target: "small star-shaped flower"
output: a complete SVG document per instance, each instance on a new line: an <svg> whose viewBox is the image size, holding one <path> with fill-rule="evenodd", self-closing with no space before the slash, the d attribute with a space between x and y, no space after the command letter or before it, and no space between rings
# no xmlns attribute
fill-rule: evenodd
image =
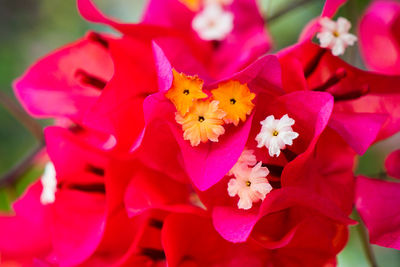
<svg viewBox="0 0 400 267"><path fill-rule="evenodd" d="M238 208L247 210L253 207L253 203L257 202L260 200L264 200L267 194L273 189L266 178L268 176L269 172L266 167L262 167L262 163L260 162L252 168L247 167L241 169L241 171L235 174L235 178L231 179L228 183L228 192L229 196L233 197L239 195Z"/></svg>
<svg viewBox="0 0 400 267"><path fill-rule="evenodd" d="M286 114L279 120L275 119L273 115L268 116L266 119L260 122L262 126L260 133L256 136L256 140L259 144L256 146L260 148L264 146L268 149L270 157L279 156L281 149L285 149L286 145L292 145L294 140L300 135L298 133L294 132L291 126L296 122Z"/></svg>
<svg viewBox="0 0 400 267"><path fill-rule="evenodd" d="M255 98L255 94L251 92L246 84L242 84L237 81L230 80L230 81L225 82L218 85L218 88L211 91L214 99L219 101L219 107L226 112L227 115L224 118L225 123L233 123L236 127L241 120L242 122L246 121L246 116L251 114L254 107L252 100Z"/></svg>
<svg viewBox="0 0 400 267"><path fill-rule="evenodd" d="M231 12L224 10L220 4L215 3L211 3L206 5L202 11L196 15L192 21L192 27L198 34L201 39L209 41L215 40L219 41L223 40L230 34L233 29L234 16Z"/></svg>
<svg viewBox="0 0 400 267"><path fill-rule="evenodd" d="M202 91L203 83L205 82L196 76L189 76L182 73L178 73L177 71L173 69L173 81L171 87L167 92L165 96L173 103L178 111L181 115L185 115L189 110L195 100L209 97Z"/></svg>
<svg viewBox="0 0 400 267"><path fill-rule="evenodd" d="M225 112L218 108L218 101L215 100L210 102L209 100L197 100L193 105L189 112L184 116L177 112L175 118L178 123L182 125L183 134L184 140L189 140L192 146L196 146L200 144L200 142L206 143L209 140L213 142L218 142L218 137L226 132L222 125L224 124L223 117L226 115Z"/></svg>
<svg viewBox="0 0 400 267"><path fill-rule="evenodd" d="M346 19L340 16L336 22L327 17L320 18L321 31L316 36L320 42L320 46L324 48L330 48L333 55L338 56L344 54L345 50L348 46L352 46L357 41L357 37L349 32L351 27L351 23Z"/></svg>

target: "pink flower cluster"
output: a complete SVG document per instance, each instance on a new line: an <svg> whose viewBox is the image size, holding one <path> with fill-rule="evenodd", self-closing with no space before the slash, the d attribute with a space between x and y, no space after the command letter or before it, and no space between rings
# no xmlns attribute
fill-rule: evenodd
<svg viewBox="0 0 400 267"><path fill-rule="evenodd" d="M354 176L356 155L363 155L371 145L400 131L400 78L399 73L400 47L400 6L397 2L378 1L369 7L361 22L359 39L367 64L381 73L360 70L338 57L358 39L349 32L351 23L344 18L331 19L345 0L327 0L321 14L306 27L297 43L274 54L266 55L272 43L255 0L150 0L139 24L121 23L102 14L90 0L76 0L80 14L89 21L108 25L117 31L119 35L90 32L83 38L54 52L35 63L14 84L15 92L22 105L34 117L55 119L55 124L44 129L49 162L43 175L13 205L14 213L0 216L0 262L23 266L335 266L337 255L348 241L348 226L357 223L349 218L355 204L370 231L371 242L400 250L400 183ZM186 97L193 86L202 92L200 99L189 100L190 114L178 114L179 110L166 95L178 82L177 72L183 80L182 98ZM389 176L400 177L400 152L396 151L386 160ZM196 130L203 142L194 147L188 140ZM244 115L233 124L223 119L231 113ZM244 104L239 108L222 110L224 96L231 105ZM235 90L227 90L225 84L235 84ZM221 89L222 100L212 91ZM186 124L176 122L177 113ZM217 138L206 137L217 133Z"/></svg>

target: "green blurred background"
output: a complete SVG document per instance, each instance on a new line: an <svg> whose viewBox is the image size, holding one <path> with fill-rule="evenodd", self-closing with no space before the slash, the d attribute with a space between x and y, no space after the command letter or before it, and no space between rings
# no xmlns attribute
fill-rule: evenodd
<svg viewBox="0 0 400 267"><path fill-rule="evenodd" d="M12 100L16 102L11 89L11 84L14 79L23 73L26 68L36 60L51 51L82 36L90 29L101 31L111 31L108 28L86 22L78 14L74 0L0 0L0 91L8 95ZM29 131L5 109L0 104L0 174L5 173L38 145L35 139ZM323 6L324 0L311 0L304 4L296 6L290 11L268 23L268 28L275 42L274 51L278 50L295 42L304 25L311 19L319 14ZM390 151L400 147L400 136L398 135L386 141L373 146L364 156L360 157L357 173L366 175L375 176L383 171L383 162L385 157ZM146 0L94 0L105 13L125 21L134 22L138 21L145 4ZM349 244L339 256L339 267L369 266L362 247L356 227L352 227ZM10 210L10 204L16 197L22 193L26 186L40 175L42 171L40 166L31 170L15 185L0 189L0 211ZM400 252L395 250L373 246L379 266L400 266ZM370 0L351 0L340 10L340 14L351 20L354 26ZM259 0L264 14L269 18L297 0ZM346 52L344 59L362 68L363 66L356 46L355 47ZM45 126L50 121L41 120L40 125Z"/></svg>

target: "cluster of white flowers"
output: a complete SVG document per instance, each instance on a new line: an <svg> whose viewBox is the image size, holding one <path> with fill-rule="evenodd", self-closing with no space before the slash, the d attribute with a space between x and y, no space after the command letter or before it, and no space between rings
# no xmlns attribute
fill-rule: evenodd
<svg viewBox="0 0 400 267"><path fill-rule="evenodd" d="M228 175L236 177L229 180L228 185L228 195L232 197L239 195L238 208L246 210L252 208L253 204L254 203L260 200L264 200L266 196L272 189L266 177L268 176L269 172L268 168L262 166L262 162L257 162L257 160L253 150L245 149L244 150L236 163L229 172ZM280 155L281 149L285 149L287 145L293 145L293 140L299 136L299 134L293 131L292 126L294 125L295 121L286 114L280 119L275 119L273 115L268 116L266 119L260 122L262 126L260 133L255 137L259 148L265 146L268 150L271 157Z"/></svg>

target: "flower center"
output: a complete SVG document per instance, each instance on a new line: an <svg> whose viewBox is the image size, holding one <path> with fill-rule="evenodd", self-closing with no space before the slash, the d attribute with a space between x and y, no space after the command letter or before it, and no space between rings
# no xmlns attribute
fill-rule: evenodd
<svg viewBox="0 0 400 267"><path fill-rule="evenodd" d="M233 98L231 99L230 100L230 104L234 105L237 101Z"/></svg>
<svg viewBox="0 0 400 267"><path fill-rule="evenodd" d="M251 186L251 182L250 181L246 181L246 186L249 187Z"/></svg>
<svg viewBox="0 0 400 267"><path fill-rule="evenodd" d="M189 95L190 91L187 89L186 88L183 92L184 95Z"/></svg>
<svg viewBox="0 0 400 267"><path fill-rule="evenodd" d="M335 37L339 37L340 34L336 31L334 31L333 34Z"/></svg>
<svg viewBox="0 0 400 267"><path fill-rule="evenodd" d="M278 136L279 132L276 130L274 130L272 135L274 136Z"/></svg>
<svg viewBox="0 0 400 267"><path fill-rule="evenodd" d="M198 119L199 122L203 122L205 120L204 116L199 116Z"/></svg>

